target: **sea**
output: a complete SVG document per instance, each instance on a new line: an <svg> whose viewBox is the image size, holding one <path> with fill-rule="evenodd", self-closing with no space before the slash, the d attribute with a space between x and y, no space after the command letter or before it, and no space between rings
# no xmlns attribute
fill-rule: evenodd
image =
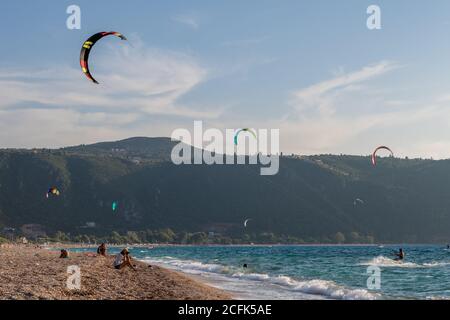
<svg viewBox="0 0 450 320"><path fill-rule="evenodd" d="M306 299L310 300L323 299L351 300L432 299L450 299L450 252L445 245L375 245L371 246L309 245L267 245L231 246L149 246L129 247L132 257L150 264L160 266L185 273L211 286L225 290L237 299L256 299L275 300ZM394 254L401 246L406 254L404 261L394 261ZM109 248L109 254L117 253L121 249ZM94 249L80 248L75 251L93 251Z"/></svg>

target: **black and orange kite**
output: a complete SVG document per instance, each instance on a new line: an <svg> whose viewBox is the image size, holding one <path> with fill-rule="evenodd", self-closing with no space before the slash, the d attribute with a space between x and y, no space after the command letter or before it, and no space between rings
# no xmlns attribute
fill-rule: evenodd
<svg viewBox="0 0 450 320"><path fill-rule="evenodd" d="M118 37L122 40L127 40L127 38L120 33L116 32L100 32L93 35L88 39L84 42L80 53L80 65L84 74L86 75L88 79L97 84L99 83L92 75L89 70L89 68L88 61L90 52L92 48L96 42L104 37L111 35L117 36Z"/></svg>

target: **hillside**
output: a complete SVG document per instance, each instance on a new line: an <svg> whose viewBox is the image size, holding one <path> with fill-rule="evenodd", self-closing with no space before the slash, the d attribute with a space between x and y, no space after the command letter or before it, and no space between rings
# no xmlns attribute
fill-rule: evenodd
<svg viewBox="0 0 450 320"><path fill-rule="evenodd" d="M119 231L170 228L178 232L212 231L233 236L241 236L246 233L264 233L299 237L303 239L331 239L338 231L348 236L354 232L375 237L376 241L435 242L448 241L450 226L450 160L439 161L412 159L380 158L376 168L371 165L369 157L324 155L303 157L281 157L279 174L272 176L260 176L257 165L173 165L170 161L170 152L174 144L167 138L132 138L126 140L52 150L0 150L0 226L18 228L25 224L41 224L50 233L59 230L72 233L88 233L105 234L115 230ZM48 187L56 185L62 193L59 197L45 198ZM95 227L86 231L86 222L95 222ZM110 206L114 200L119 204L114 212ZM243 220L251 218L247 228L243 229ZM355 203L357 197L363 201Z"/></svg>

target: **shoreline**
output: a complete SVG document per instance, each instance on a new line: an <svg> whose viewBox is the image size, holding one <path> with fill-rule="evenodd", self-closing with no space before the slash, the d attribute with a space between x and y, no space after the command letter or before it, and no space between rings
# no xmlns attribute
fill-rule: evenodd
<svg viewBox="0 0 450 320"><path fill-rule="evenodd" d="M105 243L110 248L149 248L151 249L161 247L281 247L285 246L302 247L362 247L397 246L445 246L448 244L436 243L385 243L367 244L363 243L353 244L333 244L325 243L303 244L282 244L278 243L274 244L184 244L162 243L158 243L116 244ZM38 246L50 248L65 248L69 249L74 248L96 248L101 244L63 243L58 243L47 243L46 245L40 244L28 244L34 246Z"/></svg>
<svg viewBox="0 0 450 320"><path fill-rule="evenodd" d="M114 256L102 257L92 253L84 253L70 252L69 259L59 259L59 252L28 245L3 245L0 249L0 259L4 262L0 268L0 299L5 300L144 300L232 300L231 294L213 287L186 274L158 266L148 264L138 260L133 260L133 264L137 266L137 271L127 268L116 270L113 266ZM80 271L81 285L80 289L68 290L67 281L70 275L67 270L69 266L78 266Z"/></svg>

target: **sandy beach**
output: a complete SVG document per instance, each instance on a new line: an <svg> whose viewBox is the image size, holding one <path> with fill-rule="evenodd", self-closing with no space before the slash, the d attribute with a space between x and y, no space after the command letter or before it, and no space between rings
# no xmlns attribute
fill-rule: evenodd
<svg viewBox="0 0 450 320"><path fill-rule="evenodd" d="M151 266L139 261L134 261L138 271L127 268L120 270L113 269L113 256L104 257L95 255L91 253L71 253L69 259L59 259L59 252L51 251L46 249L15 245L13 246L1 246L0 251L0 260L2 264L0 268L0 299L8 300L13 299L89 300L93 299L122 300L202 300L231 299L229 294L201 283L182 274L156 266ZM81 289L69 290L67 286L67 268L73 265L79 266L81 271Z"/></svg>

